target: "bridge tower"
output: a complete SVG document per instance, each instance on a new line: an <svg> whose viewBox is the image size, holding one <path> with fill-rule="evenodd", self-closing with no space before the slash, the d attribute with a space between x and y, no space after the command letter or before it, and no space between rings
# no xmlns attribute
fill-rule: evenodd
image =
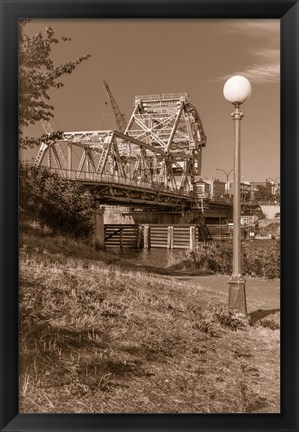
<svg viewBox="0 0 299 432"><path fill-rule="evenodd" d="M143 141L152 147L162 149L165 154L164 158L158 158L160 176L165 170L171 171L176 179L180 176L180 190L186 189L188 183L192 183L198 179L201 174L202 156L202 150L206 145L207 140L200 117L196 108L191 104L187 93L176 93L174 94L161 94L141 96L135 97L134 109L125 131L126 134L139 140Z"/></svg>

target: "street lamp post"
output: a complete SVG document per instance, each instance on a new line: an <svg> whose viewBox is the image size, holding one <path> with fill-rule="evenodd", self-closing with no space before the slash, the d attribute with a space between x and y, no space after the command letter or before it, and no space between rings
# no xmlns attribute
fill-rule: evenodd
<svg viewBox="0 0 299 432"><path fill-rule="evenodd" d="M273 178L271 177L267 177L266 180L267 183L267 180L272 180L274 186L272 191L272 195L276 194L276 188L278 183L277 180L280 179L280 176L276 177L273 181Z"/></svg>
<svg viewBox="0 0 299 432"><path fill-rule="evenodd" d="M241 229L240 218L241 214L240 201L240 196L241 168L240 164L241 160L240 153L240 131L241 121L243 114L240 108L241 104L250 96L252 90L250 82L243 76L236 75L227 80L224 86L223 91L224 97L235 106L232 115L234 122L235 135L234 154L234 186L233 209L233 273L229 282L229 294L228 303L229 309L237 310L242 315L247 316L245 281L242 274L241 255Z"/></svg>
<svg viewBox="0 0 299 432"><path fill-rule="evenodd" d="M232 169L228 172L224 171L226 170L220 169L217 168L216 170L221 171L226 175L226 194L228 198L228 182L229 174L234 170Z"/></svg>

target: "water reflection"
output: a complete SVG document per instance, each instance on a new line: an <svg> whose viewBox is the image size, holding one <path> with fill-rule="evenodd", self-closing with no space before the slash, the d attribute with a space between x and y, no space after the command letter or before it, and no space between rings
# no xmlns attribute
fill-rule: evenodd
<svg viewBox="0 0 299 432"><path fill-rule="evenodd" d="M120 258L125 259L135 265L146 266L160 268L164 268L172 266L175 262L179 255L184 251L179 249L171 250L159 248L153 248L148 250L144 249L132 250L126 250L112 249L112 248L107 250L114 255L119 255Z"/></svg>

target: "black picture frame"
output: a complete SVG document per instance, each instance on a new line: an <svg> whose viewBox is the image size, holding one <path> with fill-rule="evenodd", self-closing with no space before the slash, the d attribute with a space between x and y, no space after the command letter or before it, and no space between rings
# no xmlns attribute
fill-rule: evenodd
<svg viewBox="0 0 299 432"><path fill-rule="evenodd" d="M1 431L95 431L226 431L298 431L298 426L298 243L299 127L299 3L293 0L146 0L85 1L81 0L46 1L36 0L0 0L1 12L1 145L0 149L1 177L1 346L1 362L0 425ZM18 18L37 18L227 18L277 18L281 20L281 257L281 314L282 318L281 335L281 414L173 414L18 414L18 58Z"/></svg>

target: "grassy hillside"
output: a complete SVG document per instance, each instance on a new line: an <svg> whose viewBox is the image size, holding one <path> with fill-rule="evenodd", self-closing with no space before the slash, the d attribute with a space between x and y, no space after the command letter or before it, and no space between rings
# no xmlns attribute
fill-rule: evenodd
<svg viewBox="0 0 299 432"><path fill-rule="evenodd" d="M79 241L27 232L21 236L20 263L20 412L88 412L208 413L213 412L279 412L279 328L266 323L252 326L245 324L235 316L227 313L223 297L200 286L193 286L184 281L180 282L169 276L147 273L127 267L115 257L98 252Z"/></svg>

